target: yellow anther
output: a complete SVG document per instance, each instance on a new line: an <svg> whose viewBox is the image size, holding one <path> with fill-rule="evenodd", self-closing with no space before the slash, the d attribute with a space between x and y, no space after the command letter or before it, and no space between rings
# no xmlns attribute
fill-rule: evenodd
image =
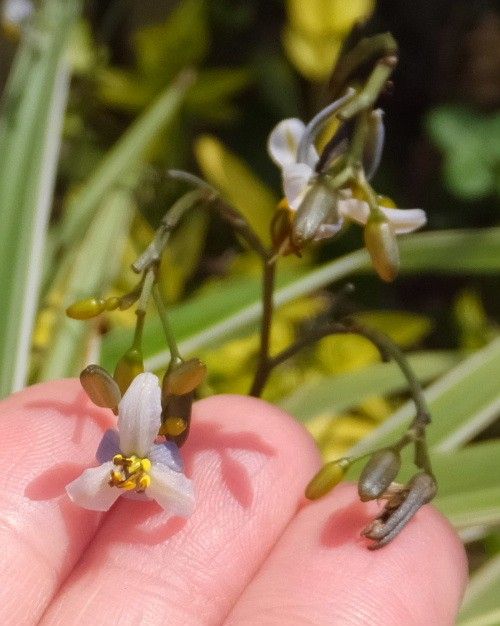
<svg viewBox="0 0 500 626"><path fill-rule="evenodd" d="M124 480L124 476L121 471L112 470L110 474L110 478L109 483L112 486L119 486Z"/></svg>
<svg viewBox="0 0 500 626"><path fill-rule="evenodd" d="M286 196L279 201L279 202L277 206L278 209L283 209L290 210L290 208Z"/></svg>
<svg viewBox="0 0 500 626"><path fill-rule="evenodd" d="M109 485L129 491L129 490L144 491L150 485L151 481L149 474L151 467L151 461L147 458L142 458L135 455L125 456L122 454L118 454L113 457L113 463L121 469L111 470L110 474Z"/></svg>
<svg viewBox="0 0 500 626"><path fill-rule="evenodd" d="M142 469L142 465L140 460L136 458L134 459L133 459L131 463L127 465L127 470L130 475L137 473L138 471Z"/></svg>
<svg viewBox="0 0 500 626"><path fill-rule="evenodd" d="M143 490L150 486L151 482L151 477L147 474L145 474L139 479L138 484L138 489Z"/></svg>
<svg viewBox="0 0 500 626"><path fill-rule="evenodd" d="M123 489L126 490L133 490L137 488L137 481L134 479L130 479L123 482L119 485L118 486Z"/></svg>

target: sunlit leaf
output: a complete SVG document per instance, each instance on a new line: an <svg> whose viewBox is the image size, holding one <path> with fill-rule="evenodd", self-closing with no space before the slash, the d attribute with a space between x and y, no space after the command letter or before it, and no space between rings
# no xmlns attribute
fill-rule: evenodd
<svg viewBox="0 0 500 626"><path fill-rule="evenodd" d="M407 389L407 383L398 367L393 363L375 363L356 371L351 371L346 374L324 377L304 385L293 394L279 403L282 407L300 420L306 420L322 413L336 414L359 405L366 398L372 396L399 393ZM448 370L457 362L458 356L451 352L423 352L409 355L409 362L418 378L424 383L434 379Z"/></svg>
<svg viewBox="0 0 500 626"><path fill-rule="evenodd" d="M246 218L261 238L266 241L269 239L269 229L270 221L275 210L278 199L250 170L241 159L228 150L223 144L213 137L209 136L203 136L196 142L195 149L196 157L206 179L222 192L224 197L238 209Z"/></svg>
<svg viewBox="0 0 500 626"><path fill-rule="evenodd" d="M0 299L2 303L2 314L0 318L0 397L24 386L27 371L30 337L34 319L40 282L44 243L56 173L62 125L69 84L69 71L64 57L68 35L80 12L80 2L73 0L48 0L36 14L30 30L22 40L5 90L0 121L0 152L2 159L0 182L1 227L0 232ZM37 43L37 38L43 38L43 46Z"/></svg>

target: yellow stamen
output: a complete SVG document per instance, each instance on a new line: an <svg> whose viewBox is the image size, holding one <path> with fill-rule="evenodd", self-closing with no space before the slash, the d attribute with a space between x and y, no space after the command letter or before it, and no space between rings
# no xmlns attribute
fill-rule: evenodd
<svg viewBox="0 0 500 626"><path fill-rule="evenodd" d="M137 488L137 484L136 480L135 480L131 478L131 479L125 481L118 485L118 487L119 487L126 490L133 490Z"/></svg>
<svg viewBox="0 0 500 626"><path fill-rule="evenodd" d="M151 461L147 458L142 458L135 455L131 455L127 457L121 454L118 454L113 457L113 463L120 469L113 469L110 473L109 485L129 491L129 490L144 491L151 483L151 479L149 475L151 468Z"/></svg>

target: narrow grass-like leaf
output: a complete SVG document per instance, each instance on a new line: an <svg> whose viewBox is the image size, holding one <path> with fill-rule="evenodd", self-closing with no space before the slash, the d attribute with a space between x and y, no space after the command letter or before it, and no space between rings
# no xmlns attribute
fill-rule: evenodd
<svg viewBox="0 0 500 626"><path fill-rule="evenodd" d="M478 570L473 575L466 591L458 622L458 626L497 626L500 622L500 554L497 554Z"/></svg>
<svg viewBox="0 0 500 626"><path fill-rule="evenodd" d="M0 199L2 227L0 231L0 300L3 304L0 319L0 397L24 385L29 343L40 279L41 258L53 188L69 77L63 58L66 50L67 38L81 8L80 0L45 0L37 13L32 29L26 32L3 98L0 120L0 153L2 157L2 167L0 171Z"/></svg>
<svg viewBox="0 0 500 626"><path fill-rule="evenodd" d="M340 375L324 377L306 384L294 393L281 401L280 406L301 421L306 421L319 414L341 412L359 405L362 401L371 396L392 394L401 392L407 389L407 382L395 363L376 363L359 370ZM434 351L436 352L421 352L408 355L409 362L420 381L425 383L438 377L455 365L459 358L455 352Z"/></svg>
<svg viewBox="0 0 500 626"><path fill-rule="evenodd" d="M59 234L59 245L68 245L79 238L82 232L84 232L98 207L100 202L112 188L130 176L138 166L144 156L145 151L161 131L172 121L179 110L187 90L194 80L194 74L188 71L180 75L178 79L161 94L158 98L130 127L116 144L106 155L91 177L73 200L71 200L66 208L66 216Z"/></svg>
<svg viewBox="0 0 500 626"><path fill-rule="evenodd" d="M181 349L186 356L204 348L220 343L236 333L251 329L258 322L261 313L260 288L258 281L244 281L244 294L235 283L223 282L216 291L207 291L205 296L200 295L172 310L172 326L179 340ZM478 231L460 230L418 234L401 241L401 247L407 271L465 271L478 273L500 271L500 227ZM358 250L312 270L293 275L282 275L278 282L279 287L275 293L274 302L277 307L348 277L357 272L365 271L370 267L368 255L365 250ZM169 359L169 351L161 348L163 342L159 323L147 321L145 333L145 353L148 369L157 369L167 366ZM127 332L117 329L105 339L103 357L105 366L118 354L123 353L129 340ZM444 253L437 262L433 254L440 246L456 256L452 265ZM476 248L482 245L486 246L480 256Z"/></svg>
<svg viewBox="0 0 500 626"><path fill-rule="evenodd" d="M490 344L466 359L426 390L425 394L430 406L433 421L428 431L429 441L432 447L442 451L449 451L456 448L470 440L497 417L499 409L500 387L498 381L498 373L500 369L500 339L496 339ZM369 437L360 442L354 449L352 453L359 453L390 442L405 430L407 424L414 414L413 402L408 402Z"/></svg>
<svg viewBox="0 0 500 626"><path fill-rule="evenodd" d="M120 248L125 242L134 208L131 192L124 188L115 190L103 204L84 236L79 246L75 246L71 251L65 266L68 270L61 281L64 286L64 306L91 294L101 294L109 287L119 268L120 256ZM86 338L92 330L91 324L66 318L63 309L60 313L53 340L46 356L39 378L46 380L76 375L81 368ZM110 247L113 247L113 255L109 254Z"/></svg>

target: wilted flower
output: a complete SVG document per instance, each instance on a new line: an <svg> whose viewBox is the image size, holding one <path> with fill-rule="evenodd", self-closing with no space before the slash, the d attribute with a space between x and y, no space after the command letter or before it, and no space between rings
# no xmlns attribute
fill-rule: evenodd
<svg viewBox="0 0 500 626"><path fill-rule="evenodd" d="M150 373L142 373L135 378L118 405L118 430L109 430L104 434L95 456L102 465L84 471L80 477L67 485L66 490L72 501L87 509L102 511L107 511L120 495L130 495L137 498L154 499L171 514L187 517L193 512L195 504L193 484L183 473L183 464L177 447L173 442L155 443L161 423L161 393L158 378Z"/></svg>

